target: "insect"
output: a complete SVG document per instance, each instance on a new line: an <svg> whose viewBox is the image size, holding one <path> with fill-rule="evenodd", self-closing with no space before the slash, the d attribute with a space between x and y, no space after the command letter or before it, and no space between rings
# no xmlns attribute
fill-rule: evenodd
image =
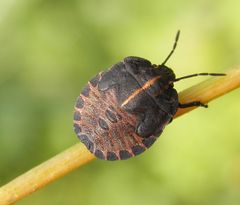
<svg viewBox="0 0 240 205"><path fill-rule="evenodd" d="M200 75L204 75L221 76L226 75L221 73L201 73L184 76L185 77L176 78L173 70L165 65L174 52L179 38L180 31L178 30L172 50L162 64L156 65L143 58L130 56L125 58L120 62L114 65L106 71L100 73L90 80L78 97L75 105L74 120L74 130L80 140L97 158L105 160L123 160L138 155L143 152L153 144L161 133L166 125L171 122L178 108L186 108L194 106L199 106L206 107L208 106L198 101L181 104L178 99L178 94L174 87L174 83L183 79L194 77Z"/></svg>

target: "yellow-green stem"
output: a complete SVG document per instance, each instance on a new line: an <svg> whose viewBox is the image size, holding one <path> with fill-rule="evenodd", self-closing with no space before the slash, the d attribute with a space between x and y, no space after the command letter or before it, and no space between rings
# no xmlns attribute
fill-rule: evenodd
<svg viewBox="0 0 240 205"><path fill-rule="evenodd" d="M195 101L199 101L205 104L206 104L211 101L218 97L219 97L239 87L240 87L240 67L227 71L227 74L225 77L213 77L208 80L202 82L183 91L179 93L179 100L181 103L185 103ZM175 118L192 110L198 108L196 107L189 107L191 108L179 109L174 118Z"/></svg>
<svg viewBox="0 0 240 205"><path fill-rule="evenodd" d="M39 189L61 177L70 172L87 163L95 158L86 148L82 143L77 143L66 150L55 156L16 178L4 186L0 188L0 205L6 205L11 204L38 190Z"/></svg>
<svg viewBox="0 0 240 205"><path fill-rule="evenodd" d="M45 162L39 165L5 185L0 188L0 205L6 205L11 204L38 190L39 189L81 166L95 158L81 143L77 143L68 149ZM231 71L227 72L227 76L221 77L215 77L205 81L188 89L187 89L179 94L179 98L181 103L196 101L200 101L206 103L234 89L240 87L240 68L230 70ZM187 109L179 109L175 117L175 118L187 112L195 108L189 108Z"/></svg>

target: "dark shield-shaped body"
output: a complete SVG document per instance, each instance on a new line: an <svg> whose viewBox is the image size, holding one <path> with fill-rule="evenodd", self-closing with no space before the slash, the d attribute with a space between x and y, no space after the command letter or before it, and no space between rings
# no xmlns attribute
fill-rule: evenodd
<svg viewBox="0 0 240 205"><path fill-rule="evenodd" d="M164 128L172 119L178 108L178 95L171 82L176 78L171 69L160 69L147 60L139 57L127 57L121 62L114 65L107 71L101 73L88 82L78 98L75 106L74 121L74 125L75 131L78 137L94 155L98 158L106 160L120 160L129 158L137 155L143 152L153 144Z"/></svg>

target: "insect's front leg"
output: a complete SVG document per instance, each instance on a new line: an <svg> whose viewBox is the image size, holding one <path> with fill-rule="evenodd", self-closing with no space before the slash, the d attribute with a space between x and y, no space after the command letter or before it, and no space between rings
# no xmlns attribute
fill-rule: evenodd
<svg viewBox="0 0 240 205"><path fill-rule="evenodd" d="M207 108L209 106L206 104L204 104L199 101L193 101L193 102L181 104L180 102L178 106L180 108L198 107L201 106L199 107L203 107Z"/></svg>

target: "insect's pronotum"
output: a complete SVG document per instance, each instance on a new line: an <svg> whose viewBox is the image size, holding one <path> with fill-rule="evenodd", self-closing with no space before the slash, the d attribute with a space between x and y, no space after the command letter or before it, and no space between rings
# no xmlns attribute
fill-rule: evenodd
<svg viewBox="0 0 240 205"><path fill-rule="evenodd" d="M199 101L190 102L185 104L181 104L178 99L178 94L174 87L174 83L180 80L201 75L221 76L226 75L221 73L203 73L193 74L178 78L176 78L172 69L166 66L166 64L176 48L180 33L178 30L172 50L162 64L156 65L145 59L138 57L126 57L106 71L100 73L88 82L82 91L76 102L74 116L74 126L77 136L96 157L105 160L118 160L127 159L143 152L152 145L161 133L166 125L171 122L178 108L186 108L194 106L201 106L206 107L208 106Z"/></svg>

